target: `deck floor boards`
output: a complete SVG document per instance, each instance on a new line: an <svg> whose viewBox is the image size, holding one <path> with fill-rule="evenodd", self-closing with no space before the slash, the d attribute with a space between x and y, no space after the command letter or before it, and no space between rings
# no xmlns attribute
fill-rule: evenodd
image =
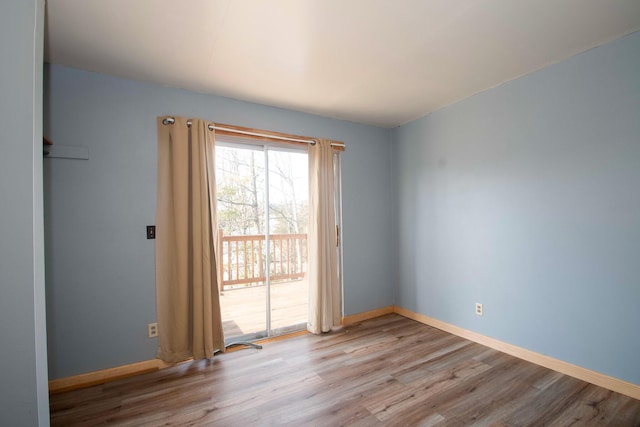
<svg viewBox="0 0 640 427"><path fill-rule="evenodd" d="M225 290L220 296L220 301L225 338L254 333L265 330L266 320L266 286L254 286L250 287ZM299 280L274 284L270 284L271 296L271 324L273 330L300 324L306 325L308 309L308 285L306 280Z"/></svg>

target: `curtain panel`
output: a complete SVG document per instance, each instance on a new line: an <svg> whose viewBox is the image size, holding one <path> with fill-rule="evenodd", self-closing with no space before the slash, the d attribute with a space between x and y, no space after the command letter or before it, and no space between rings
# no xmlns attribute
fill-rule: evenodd
<svg viewBox="0 0 640 427"><path fill-rule="evenodd" d="M157 117L158 139L158 169L156 227L156 264L157 316L159 335L158 357L164 361L171 363L191 358L197 359L210 358L217 350L224 351L224 339L219 301L215 242L217 241L215 162L215 133L207 128L209 123L201 120L176 117L173 124L163 124L164 117Z"/></svg>
<svg viewBox="0 0 640 427"><path fill-rule="evenodd" d="M309 146L309 215L308 238L309 245L308 254L309 310L308 331L315 334L329 331L332 327L340 325L342 300L340 285L338 279L337 247L336 219L334 181L334 151L329 140L320 139L313 145Z"/></svg>

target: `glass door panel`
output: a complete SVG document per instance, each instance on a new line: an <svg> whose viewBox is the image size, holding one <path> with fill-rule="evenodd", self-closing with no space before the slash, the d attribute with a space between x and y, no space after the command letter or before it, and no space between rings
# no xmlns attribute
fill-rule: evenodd
<svg viewBox="0 0 640 427"><path fill-rule="evenodd" d="M269 241L270 307L271 335L277 335L306 328L308 316L308 284L306 279L307 263L308 186L308 156L306 151L289 151L270 149L268 153L268 167Z"/></svg>
<svg viewBox="0 0 640 427"><path fill-rule="evenodd" d="M216 164L218 235L217 245L221 310L226 342L245 341L305 329L308 319L307 244L308 202L308 156L306 151L263 145L249 145L218 139L216 147Z"/></svg>
<svg viewBox="0 0 640 427"><path fill-rule="evenodd" d="M264 155L262 148L216 145L217 210L218 224L218 262L220 286L220 301L225 339L229 341L254 339L266 336L268 330L266 311L267 302L266 267L265 184Z"/></svg>

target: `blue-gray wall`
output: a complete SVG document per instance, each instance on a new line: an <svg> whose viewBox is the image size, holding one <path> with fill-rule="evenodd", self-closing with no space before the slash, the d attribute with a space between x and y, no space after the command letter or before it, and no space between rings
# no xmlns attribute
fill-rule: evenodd
<svg viewBox="0 0 640 427"><path fill-rule="evenodd" d="M88 147L90 160L45 159L45 208L49 353L50 378L57 378L154 358L157 342L147 337L146 324L155 321L154 243L145 239L145 225L154 223L156 182L156 116L167 114L201 118L224 123L344 141L348 149L342 154L345 314L349 315L390 305L393 301L393 265L388 248L391 241L391 143L389 130L119 78L52 65L45 67L45 131L55 144Z"/></svg>
<svg viewBox="0 0 640 427"><path fill-rule="evenodd" d="M44 0L10 0L2 3L0 22L0 118L0 217L0 376L0 426L49 426L45 310L42 162L42 62Z"/></svg>
<svg viewBox="0 0 640 427"><path fill-rule="evenodd" d="M640 32L476 95L395 130L393 155L394 229L397 233L396 301L399 306L479 333L640 385L640 162ZM479 317L474 314L474 303L484 303L485 316Z"/></svg>
<svg viewBox="0 0 640 427"><path fill-rule="evenodd" d="M144 225L153 223L155 213L156 143L155 116L168 114L198 117L225 123L342 140L349 146L343 157L343 190L345 314L353 314L394 304L544 354L638 384L640 380L640 313L635 306L640 297L640 37L637 33L467 99L393 131L56 66L45 68L45 129L56 144L89 147L90 160L46 159L45 165L47 289L50 377L56 378L153 358L157 342L146 337L146 324L155 320L154 247L144 236ZM485 317L474 316L474 302L484 303Z"/></svg>

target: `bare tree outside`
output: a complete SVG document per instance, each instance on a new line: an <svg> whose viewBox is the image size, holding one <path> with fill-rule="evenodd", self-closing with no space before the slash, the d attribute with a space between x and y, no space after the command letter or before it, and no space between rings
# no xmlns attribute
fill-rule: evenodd
<svg viewBox="0 0 640 427"><path fill-rule="evenodd" d="M216 166L218 227L223 238L223 260L229 261L223 264L225 288L233 288L263 282L266 268L265 239L266 228L265 219L265 153L261 150L220 146L216 147ZM308 162L306 153L268 150L269 176L269 233L271 237L269 245L271 263L269 270L272 280L289 280L300 279L304 274L306 263L306 237L308 217Z"/></svg>
<svg viewBox="0 0 640 427"><path fill-rule="evenodd" d="M257 150L228 148L223 146L216 149L217 179L218 225L226 235L264 234L265 230L264 219L265 186L264 153ZM274 234L292 234L307 233L308 207L307 192L308 184L306 154L272 151L269 153L270 179L270 232Z"/></svg>
<svg viewBox="0 0 640 427"><path fill-rule="evenodd" d="M306 154L273 151L269 153L270 179L270 223L272 233L295 234L306 233L308 222L308 167Z"/></svg>
<svg viewBox="0 0 640 427"><path fill-rule="evenodd" d="M242 150L223 147L216 147L216 171L218 214L218 227L227 235L264 234L264 181L263 152L254 150Z"/></svg>

